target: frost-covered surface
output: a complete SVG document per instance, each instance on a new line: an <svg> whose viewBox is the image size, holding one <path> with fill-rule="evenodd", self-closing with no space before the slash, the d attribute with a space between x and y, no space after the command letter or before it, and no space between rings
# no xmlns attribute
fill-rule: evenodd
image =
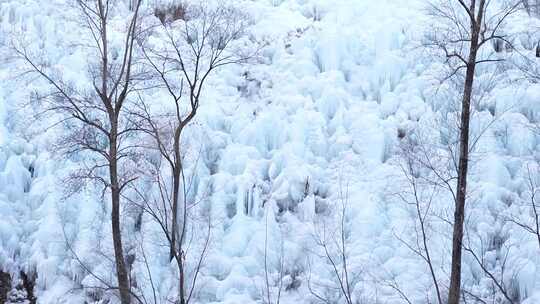
<svg viewBox="0 0 540 304"><path fill-rule="evenodd" d="M317 303L313 292L343 304L332 269L317 243L326 232L332 240L340 235L339 210L345 204L344 231L354 299L360 303L404 303L400 291L413 303L435 303L435 295L427 265L406 244L415 243L415 210L394 195L409 188L403 179L398 152L401 131L415 133L437 147L448 141L448 130L441 121L450 121L452 102L460 96L435 82L442 65L417 49L425 23L422 1L381 0L262 0L237 3L254 19L250 34L267 43L259 63L224 68L211 78L196 122L188 130L186 144L199 154L187 156L189 176L194 176L193 199L202 200L213 221L210 250L200 278L197 299L201 303L260 303L265 300L264 254L266 241L270 285L275 299L281 262L283 266L283 292L281 303ZM114 283L107 205L100 202L98 190L88 189L64 200L61 180L79 160L54 157L50 147L58 129L35 133L36 124L29 110L19 108L45 83L38 79L29 84L16 76L25 70L19 61L7 60L0 70L0 268L17 278L19 271L37 271L36 293L39 303L83 303L85 294L80 287L100 285L85 267ZM531 304L540 302L540 250L536 238L507 219L532 220L528 206L527 168L532 169L539 138L528 126L538 122L539 85L526 84L509 68L512 82L504 80L483 99L473 120L473 134L483 134L477 145L471 176L471 200L467 207L467 243L521 303ZM69 43L78 39L73 12L64 5L67 1L5 0L0 2L0 21L2 33L16 31L22 40L37 41L35 52L47 54L47 62L60 69L65 77L80 82L85 56L79 48ZM168 264L166 248L159 243L159 232L150 219L144 217L141 232L133 233L133 219L123 220L128 252L144 252L160 299L174 295L174 266ZM435 209L428 236L436 273L443 291L448 284L451 243L451 226L439 218L451 219L453 210L449 194L441 190L434 201ZM494 285L471 255L464 253L463 284L471 292L491 302ZM142 287L150 280L145 265L136 263L133 271ZM9 37L1 36L3 58L9 59ZM516 33L528 23L522 14L513 20ZM487 68L479 71L480 83L494 71ZM522 36L520 48L532 48L529 37Z"/></svg>

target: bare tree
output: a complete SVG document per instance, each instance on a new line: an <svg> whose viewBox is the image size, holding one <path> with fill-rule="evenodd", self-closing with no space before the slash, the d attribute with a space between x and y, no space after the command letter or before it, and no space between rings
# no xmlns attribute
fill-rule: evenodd
<svg viewBox="0 0 540 304"><path fill-rule="evenodd" d="M90 160L81 164L81 168L71 176L75 179L100 183L103 187L103 193L110 191L112 235L117 279L121 303L126 304L131 303L129 272L125 261L121 229L121 194L127 185L136 179L128 166L133 153L129 140L135 129L125 109L129 106L129 96L135 89L134 83L137 79L134 56L135 42L140 29L139 12L141 0L135 2L133 12L128 20L122 47L118 58L115 54L117 50L111 46L109 23L114 13L116 2L108 0L76 0L76 5L81 15L81 26L87 31L90 42L89 55L86 63L90 79L84 90L71 83L45 65L37 61L25 45L15 45L15 51L30 67L36 73L50 84L51 92L40 99L45 113L52 113L60 115L61 121L66 127L66 134L58 144L68 154L85 154Z"/></svg>
<svg viewBox="0 0 540 304"><path fill-rule="evenodd" d="M359 273L353 273L349 264L347 218L349 202L349 189L347 185L344 189L340 182L339 202L335 210L336 222L328 222L324 219L317 225L314 237L316 246L320 249L321 253L313 253L330 265L330 271L337 282L337 286L321 286L327 290L338 290L340 295L344 298L345 303L349 304L353 304L353 290L355 285L358 281ZM311 273L311 268L308 279L308 288L313 296L323 303L332 303L332 300L325 294L320 293L312 284L310 277Z"/></svg>
<svg viewBox="0 0 540 304"><path fill-rule="evenodd" d="M183 12L173 14L173 19L160 18L160 22L145 38L139 41L145 61L152 72L152 82L157 89L167 93L165 112L155 105L140 97L140 106L136 115L143 123L138 127L151 138L148 148L159 153L159 162L151 161L154 182L158 185L160 195L152 203L140 192L140 197L144 200L145 209L161 226L169 245L169 258L175 260L179 271L179 303L186 304L191 300L202 260L205 256L209 238L209 229L203 252L198 258L199 262L192 279L190 287L186 287L186 232L189 225L188 209L196 204L189 195L190 186L184 175L184 148L182 144L182 136L185 129L195 118L210 76L221 67L245 62L254 55L246 53L234 44L242 37L248 20L247 16L234 7L223 5L208 8L204 5L194 5L187 7L173 7L174 10ZM170 177L164 177L161 171L164 168L170 172ZM154 46L153 41L159 41Z"/></svg>
<svg viewBox="0 0 540 304"><path fill-rule="evenodd" d="M182 167L181 177L182 175L181 191L184 195L182 201L185 206L182 225L182 244L175 247L172 259L175 263L178 271L178 293L173 302L184 304L190 303L196 293L197 282L210 246L212 222L209 214L205 215L202 224L198 225L195 212L191 212L206 196L202 196L201 200L189 202L186 198L191 197L192 183L194 176L185 177L184 170ZM157 224L169 249L172 245L171 216L170 212L172 206L169 180L164 176L162 163L159 159L156 163L144 168L146 177L154 187L148 190L143 190L137 185L132 187L136 194L135 198L126 198L131 202L136 205ZM201 241L200 250L196 251L193 242ZM143 264L147 265L145 254L142 250ZM193 263L193 269L188 269L188 263ZM158 289L150 281L152 289Z"/></svg>
<svg viewBox="0 0 540 304"><path fill-rule="evenodd" d="M285 265L284 254L284 245L282 231L280 230L279 250L279 254L277 264L277 284L271 284L270 275L271 277L271 272L269 268L268 243L268 214L271 210L267 210L265 214L265 229L264 252L264 291L263 298L265 298L263 302L267 304L280 304L283 287ZM277 285L277 291L275 297L272 294L273 285Z"/></svg>
<svg viewBox="0 0 540 304"><path fill-rule="evenodd" d="M400 141L399 163L406 187L399 187L399 191L392 194L411 206L412 216L415 222L412 241L395 232L394 233L398 240L425 262L428 267L436 294L438 303L446 303L441 287L446 286L446 282L439 279L435 272L434 253L429 244L430 235L434 233L433 226L436 222L452 224L443 213L437 210L441 208L434 202L444 200L446 191L455 202L455 193L452 186L452 181L456 180L456 173L452 168L452 159L448 157L448 149L436 145L437 139L433 140L429 134L422 134L423 128L407 131ZM509 252L508 248L502 248L503 243L494 236L489 249L484 245L482 237L473 229L465 229L465 238L468 243L462 246L465 251L479 267L485 277L474 277L489 280L492 288L490 296L494 299L499 296L504 297L508 303L518 303L512 289L508 285L503 279ZM466 288L461 288L461 298L466 304L468 299L483 303L487 303L486 295L480 295ZM496 252L497 262L492 265L484 260L488 250ZM400 297L406 297L405 293L395 281L385 283L397 292ZM425 121L422 126L429 130L434 130L433 126L426 125ZM479 139L472 135L473 141ZM513 274L517 275L518 271Z"/></svg>
<svg viewBox="0 0 540 304"><path fill-rule="evenodd" d="M449 177L441 175L437 176L432 173L437 172L441 172L441 170L435 170L435 154L430 151L426 146L413 141L410 137L402 138L400 157L400 165L403 176L405 180L406 188L394 193L399 199L405 203L413 206L414 230L415 233L413 241L407 241L396 233L394 233L398 240L424 261L428 268L436 295L438 304L444 304L439 281L436 272L431 249L429 243L429 233L432 228L429 224L434 216L433 212L433 207L434 199L440 195L441 186L437 183L432 182L435 180L448 180ZM403 298L404 294L399 288L396 282L390 284Z"/></svg>
<svg viewBox="0 0 540 304"><path fill-rule="evenodd" d="M501 40L511 44L502 32L504 23L508 16L517 11L521 1L514 1L505 7L497 8L493 2L488 0L454 0L452 1L442 1L430 4L430 12L439 24L428 38L428 45L437 48L442 51L451 70L449 77L461 76L464 71L460 112L460 117L458 125L459 135L457 159L456 165L457 177L452 244L452 257L448 304L459 304L461 292L461 262L466 200L467 196L467 176L469 167L470 149L470 133L471 111L476 68L480 64L498 62L502 60L501 58L483 55L482 51L490 41Z"/></svg>
<svg viewBox="0 0 540 304"><path fill-rule="evenodd" d="M540 249L540 205L537 203L538 199L539 183L538 178L540 174L537 163L536 166L531 165L527 165L525 180L527 184L527 189L525 192L525 198L519 203L518 207L525 207L527 212L522 212L521 208L518 209L519 214L515 215L512 214L507 216L506 220L518 226L535 238L538 244L538 248Z"/></svg>
<svg viewBox="0 0 540 304"><path fill-rule="evenodd" d="M474 250L470 244L472 242L469 237L467 241L470 243L464 246L464 250L471 255L474 260L491 283L492 287L492 295L494 299L498 293L510 304L515 304L519 303L519 294L513 294L513 290L505 283L505 274L507 267L508 256L510 252L510 248L504 248L501 253L501 257L498 257L500 266L497 272L489 268L489 263L485 259L486 247L483 242L481 237L479 238L480 246L479 250ZM461 291L467 296L471 297L476 300L482 301L482 297L464 289ZM519 272L514 269L514 276Z"/></svg>
<svg viewBox="0 0 540 304"><path fill-rule="evenodd" d="M216 8L208 8L203 6L191 7L181 24L175 23L163 23L159 29L159 33L164 41L164 46L157 48L141 42L142 49L147 62L154 72L158 85L166 90L169 96L169 101L173 108L173 113L167 113L155 116L143 100L142 115L146 122L146 131L155 139L155 147L169 166L172 173L172 192L170 200L172 204L170 259L182 241L184 228L186 203L180 211L178 206L181 199L180 186L182 179L181 135L184 129L195 117L199 108L202 94L209 76L217 69L223 66L245 62L249 57L233 45L234 41L238 39L243 35L246 24L247 17L236 9L228 6L220 6ZM181 227L177 226L181 216Z"/></svg>

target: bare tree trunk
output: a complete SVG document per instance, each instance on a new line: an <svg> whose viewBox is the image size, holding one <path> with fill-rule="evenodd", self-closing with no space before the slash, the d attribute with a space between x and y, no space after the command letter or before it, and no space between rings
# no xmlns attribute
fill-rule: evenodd
<svg viewBox="0 0 540 304"><path fill-rule="evenodd" d="M178 209L179 185L179 180L177 177L177 172L176 168L173 168L173 179L172 200L173 198L172 205L172 220L171 239L169 259L172 260L177 250L177 244L176 246L177 241L178 225L178 215L177 217Z"/></svg>
<svg viewBox="0 0 540 304"><path fill-rule="evenodd" d="M182 228L179 232L178 223L178 209L180 194L180 182L182 174L182 163L180 151L180 136L183 127L181 123L175 130L173 149L174 157L175 160L173 168L173 191L172 196L173 200L172 204L172 226L170 250L170 259L172 260L175 255L180 255L177 259L179 270L179 296L180 304L186 304L185 285L185 274L183 257L184 253L182 247L185 230L186 220L186 207L185 196L183 195L184 202L183 203L183 211ZM177 240L177 236L179 236L180 240Z"/></svg>
<svg viewBox="0 0 540 304"><path fill-rule="evenodd" d="M109 121L111 125L109 136L109 169L111 193L111 202L112 206L111 215L111 223L113 243L117 276L120 299L122 304L130 304L131 300L130 293L130 287L127 270L124 259L122 238L121 234L120 211L120 197L121 189L118 177L118 153L117 149L118 135L118 116L116 112L116 104L113 105L112 101L107 98L108 94L109 69L108 56L107 23L103 2L99 1L99 8L101 17L101 26L103 30L101 36L103 48L102 63L102 82L101 95L106 109L107 109Z"/></svg>
<svg viewBox="0 0 540 304"><path fill-rule="evenodd" d="M172 232L170 248L170 259L172 260L177 249L177 245L178 225L178 202L180 195L180 183L182 168L181 169L182 163L180 151L180 137L182 129L182 123L175 130L173 147L174 159L174 164L172 167L173 178L172 201Z"/></svg>
<svg viewBox="0 0 540 304"><path fill-rule="evenodd" d="M176 255L180 255L176 258L179 270L179 296L180 304L185 304L185 284L183 258L182 242L183 230L179 240L177 240L178 228L178 204L180 188L180 177L181 173L178 166L173 169L173 195L172 218L172 229L171 233L170 256L170 260L174 259ZM184 220L182 226L185 222Z"/></svg>
<svg viewBox="0 0 540 304"><path fill-rule="evenodd" d="M122 304L128 304L131 302L130 291L130 286L128 273L124 258L121 232L120 213L120 193L121 191L118 179L117 154L117 128L116 117L110 119L113 122L111 127L110 146L110 162L109 166L111 186L111 197L112 207L111 216L112 234L118 283L120 298Z"/></svg>
<svg viewBox="0 0 540 304"><path fill-rule="evenodd" d="M186 228L187 216L187 206L185 189L185 185L183 185L184 193L182 193L183 202L182 215L182 223L180 232L178 226L178 209L180 194L180 181L183 175L183 168L180 150L181 133L185 124L180 124L175 130L173 150L175 161L175 165L173 171L173 226L171 246L171 257L172 259L173 250L179 254L179 259L180 263L179 267L180 273L179 282L180 300L180 304L186 304L185 283L184 254L183 245ZM179 234L179 240L176 241L177 234ZM176 247L180 248L178 251Z"/></svg>
<svg viewBox="0 0 540 304"><path fill-rule="evenodd" d="M466 72L461 108L460 129L458 175L454 217L453 235L452 242L452 260L448 304L459 304L461 292L461 272L462 246L464 225L467 184L467 178L469 159L469 132L471 99L472 95L477 53L479 45L479 33L481 28L484 11L484 6L485 0L481 0L477 19L475 21L471 16L471 35L469 55ZM470 10L474 13L474 0Z"/></svg>
<svg viewBox="0 0 540 304"><path fill-rule="evenodd" d="M186 201L183 202L184 210L184 217L182 221L182 228L180 232L180 240L175 240L178 233L178 206L180 194L180 180L182 172L181 169L179 144L175 139L175 157L177 162L173 172L173 209L172 220L173 222L171 246L171 260L174 256L174 254L178 254L179 256L177 260L179 269L179 286L180 304L186 304L185 285L184 257L184 253L182 248L185 229L185 211ZM178 246L179 250L176 250ZM178 245L175 243L178 242Z"/></svg>

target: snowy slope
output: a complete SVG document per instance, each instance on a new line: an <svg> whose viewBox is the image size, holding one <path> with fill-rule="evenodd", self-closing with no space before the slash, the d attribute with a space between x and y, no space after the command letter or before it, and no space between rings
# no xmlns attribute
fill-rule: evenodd
<svg viewBox="0 0 540 304"><path fill-rule="evenodd" d="M253 17L250 34L269 43L257 63L224 68L211 78L196 122L190 126L186 140L191 152L187 170L193 178L193 197L202 201L201 211L211 214L213 221L210 251L204 265L197 297L198 303L263 303L265 299L265 246L272 296L276 296L281 272L284 286L281 303L319 303L315 293L345 304L331 266L318 245L322 233L344 233L355 303L405 303L404 295L413 303L434 303L436 299L427 264L406 245L415 242L415 209L395 195L406 188L398 155L401 132L410 132L429 140L434 147L443 146L448 132L440 122L451 119L452 100L460 95L436 83L443 66L418 48L427 23L422 1L379 0L261 0L236 3ZM72 10L64 8L67 1L0 0L0 21L5 62L0 69L0 211L0 269L11 273L16 281L20 271L37 271L36 292L39 303L82 303L93 296L81 288L100 284L87 270L113 281L108 213L110 206L101 202L99 190L90 188L65 199L62 180L79 161L55 156L52 144L60 129L41 130L54 116L37 122L28 117L40 107L21 108L45 82L17 76L26 70L19 61L10 58L8 32L34 43L36 54L47 54L47 61L60 69L67 78L81 82L84 52L72 43L79 38ZM527 200L526 168L534 159L539 137L527 127L537 121L539 88L518 78L502 81L480 104L473 123L474 134L481 134L472 171L472 198L468 208L468 244L479 253L489 269L503 280L521 302L531 304L540 302L539 247L533 236L507 220L510 215L530 220L530 210L522 202ZM141 284L148 283L150 273L160 299L174 294L174 271L152 221L144 217L141 232L134 232L132 217L123 222L130 250L147 252L148 271L139 263L134 270ZM448 285L452 227L441 218L451 219L453 208L449 194L441 190L435 199L433 216L428 235L437 276L443 289ZM500 295L472 256L464 254L463 285L487 301ZM343 205L347 210L342 231L338 219ZM493 71L487 68L478 72L487 78ZM525 48L529 41L524 38L520 41ZM144 239L144 249L135 245Z"/></svg>

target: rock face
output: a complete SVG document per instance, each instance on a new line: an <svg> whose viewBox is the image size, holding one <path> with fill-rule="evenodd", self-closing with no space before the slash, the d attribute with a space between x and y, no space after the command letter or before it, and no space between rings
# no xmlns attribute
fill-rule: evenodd
<svg viewBox="0 0 540 304"><path fill-rule="evenodd" d="M35 274L28 274L21 271L19 275L19 279L12 279L11 273L4 272L0 270L0 304L20 303L37 304L37 299L34 293L34 291L36 276Z"/></svg>
<svg viewBox="0 0 540 304"><path fill-rule="evenodd" d="M8 293L11 289L11 278L10 274L2 271L0 271L0 304L3 304L7 302Z"/></svg>
<svg viewBox="0 0 540 304"><path fill-rule="evenodd" d="M36 304L37 300L34 294L34 290L36 278L36 274L35 273L31 273L29 274L21 271L20 275L21 275L22 282L22 287L26 293L26 298L29 302L29 304Z"/></svg>

